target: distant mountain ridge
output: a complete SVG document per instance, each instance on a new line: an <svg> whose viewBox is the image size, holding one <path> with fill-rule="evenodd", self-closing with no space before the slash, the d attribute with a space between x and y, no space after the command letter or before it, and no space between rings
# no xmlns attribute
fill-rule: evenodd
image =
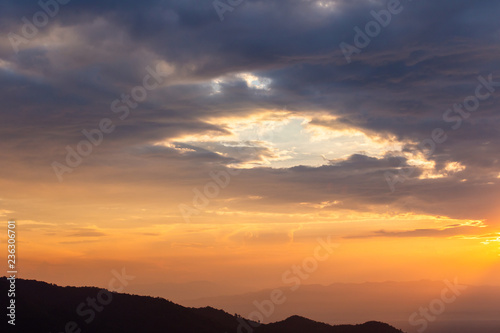
<svg viewBox="0 0 500 333"><path fill-rule="evenodd" d="M277 332L282 333L302 333L306 332L323 333L345 333L368 332L374 333L397 332L404 332L386 324L373 321L358 325L339 325L333 326L323 323L318 322L302 317L295 315L282 321L261 326L256 332L261 333L273 333Z"/></svg>
<svg viewBox="0 0 500 333"><path fill-rule="evenodd" d="M60 333L81 333L85 332L100 333L140 333L156 332L185 333L300 333L401 333L403 332L387 324L372 321L361 325L349 325L333 326L297 316L293 316L285 320L269 324L261 324L212 308L187 308L162 298L116 293L110 293L95 287L62 287L40 281L19 279L16 282L16 324L15 329L4 320L2 325L10 326L10 331L25 333L39 332ZM2 290L8 290L8 280L2 276L0 283Z"/></svg>
<svg viewBox="0 0 500 333"><path fill-rule="evenodd" d="M421 326L410 323L409 318L415 312L420 313L421 308L429 307L431 303L440 298L444 288L449 288L449 284L444 281L419 280L419 281L397 282L393 281L357 283L336 283L328 285L302 285L296 291L286 293L286 303L276 306L266 319L266 323L279 321L294 315L299 308L302 316L333 325L365 322L372 320L384 322L409 332L417 332ZM437 316L435 321L430 322L424 333L500 333L500 286L481 286L467 285L465 290L461 289L453 302L447 303L444 312ZM180 304L191 307L209 306L222 309L231 313L249 314L256 310L255 302L259 303L269 299L273 288L259 291L229 296L210 297L193 300L180 300ZM287 291L288 287L282 286L275 288ZM455 285L455 280L450 280L451 285ZM456 283L462 284L457 278Z"/></svg>

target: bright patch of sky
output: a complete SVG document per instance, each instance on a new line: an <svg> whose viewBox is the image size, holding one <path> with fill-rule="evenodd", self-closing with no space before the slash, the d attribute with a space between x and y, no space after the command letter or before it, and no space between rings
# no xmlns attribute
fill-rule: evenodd
<svg viewBox="0 0 500 333"><path fill-rule="evenodd" d="M244 81L250 89L254 89L268 91L270 90L271 79L264 77L260 77L252 73L245 72L241 73L228 75L211 80L210 84L213 90L212 94L218 94L222 93L222 89L221 84L228 83L232 81Z"/></svg>
<svg viewBox="0 0 500 333"><path fill-rule="evenodd" d="M249 168L263 166L278 168L302 165L309 166L320 166L326 164L331 160L345 158L353 154L358 153L376 157L380 157L388 151L401 151L401 143L374 139L359 131L350 129L342 130L334 130L324 127L310 124L312 117L307 115L302 116L292 115L286 111L272 111L248 118L238 118L218 119L212 123L225 127L232 135L212 135L205 133L178 138L160 144L175 147L180 144L198 147L221 155L239 160L242 150L245 149L248 157L248 150L254 149L252 158L234 164L235 167ZM186 148L175 148L179 151Z"/></svg>

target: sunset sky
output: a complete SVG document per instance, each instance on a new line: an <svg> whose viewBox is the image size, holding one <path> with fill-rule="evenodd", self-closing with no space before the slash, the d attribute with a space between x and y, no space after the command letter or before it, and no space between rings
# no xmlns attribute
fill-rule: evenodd
<svg viewBox="0 0 500 333"><path fill-rule="evenodd" d="M124 268L142 284L168 282L208 281L233 286L241 291L281 285L283 272L313 255L319 239L330 239L339 246L304 283L438 280L459 278L462 283L500 285L500 113L500 2L488 0L401 1L355 0L245 0L235 6L217 7L212 0L62 1L44 11L36 1L0 1L0 96L2 103L0 109L0 218L17 220L19 276L66 285L106 285L112 270ZM366 24L393 11L378 32L364 30Z"/></svg>

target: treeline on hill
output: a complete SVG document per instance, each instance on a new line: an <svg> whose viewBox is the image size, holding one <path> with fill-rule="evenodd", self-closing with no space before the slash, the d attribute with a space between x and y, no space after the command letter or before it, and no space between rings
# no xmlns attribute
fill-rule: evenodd
<svg viewBox="0 0 500 333"><path fill-rule="evenodd" d="M9 331L21 332L76 333L90 332L97 333L140 333L157 332L182 333L302 333L396 333L403 332L383 323L371 322L360 325L350 325L332 326L297 316L293 316L283 321L269 324L259 324L237 315L232 315L220 310L209 308L186 308L162 298L132 295L112 292L94 287L63 287L33 280L17 279L15 291L16 312L15 329L4 320L4 325L11 326ZM10 283L3 276L0 280L1 290L7 291Z"/></svg>

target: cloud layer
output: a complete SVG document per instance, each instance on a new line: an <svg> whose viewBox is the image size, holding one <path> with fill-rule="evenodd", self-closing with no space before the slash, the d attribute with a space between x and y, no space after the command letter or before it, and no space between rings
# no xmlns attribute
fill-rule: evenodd
<svg viewBox="0 0 500 333"><path fill-rule="evenodd" d="M26 18L31 22L41 6L31 1L1 2L3 39L0 43L0 79L1 85L0 132L2 184L13 193L2 208L21 207L21 191L34 198L47 192L48 207L65 198L75 204L89 193L110 186L129 199L139 192L146 199L136 198L138 206L149 200L166 202L172 214L179 203L191 200L192 188L204 186L210 172L246 166L217 199L223 202L212 207L253 211L283 210L295 204L301 210L383 212L390 206L392 211L444 215L455 218L487 220L488 225L498 225L496 203L499 192L500 117L497 112L500 93L499 80L500 4L485 0L471 2L462 0L400 2L403 10L348 63L339 45L343 42L355 45L356 26L362 29L373 17L369 12L387 9L384 1L318 1L310 0L270 1L248 0L225 14L221 22L211 1L71 1L62 6L36 34L18 45L18 53L13 50L10 32L22 37ZM319 165L298 162L293 165L269 166L262 162L288 158L297 152L295 144L283 149L295 136L290 132L288 137L252 136L246 141L217 140L222 136L234 139L235 131L228 119L251 122L259 115L285 111L288 118L308 119L308 125L323 133L360 133L388 148L377 154L359 148L334 158L335 147L322 147L320 142L311 153ZM64 182L60 185L51 165L55 160L65 165L67 145L75 149L84 136L81 131L96 129L103 118L110 118L116 127L72 173L64 173ZM123 119L111 107L114 100L124 100L134 87L142 86L149 67L165 70L165 79ZM476 94L480 79L490 77L494 83L479 90L492 93L473 112L453 111L453 106ZM419 152L418 144L432 137L437 128L448 139L436 145L432 155ZM379 231L376 236L434 235L426 230L397 234ZM387 175L403 175L392 193L387 182ZM239 208L237 198L248 196L260 197ZM88 184L88 190L76 189L80 184ZM178 141L189 136L197 140Z"/></svg>

